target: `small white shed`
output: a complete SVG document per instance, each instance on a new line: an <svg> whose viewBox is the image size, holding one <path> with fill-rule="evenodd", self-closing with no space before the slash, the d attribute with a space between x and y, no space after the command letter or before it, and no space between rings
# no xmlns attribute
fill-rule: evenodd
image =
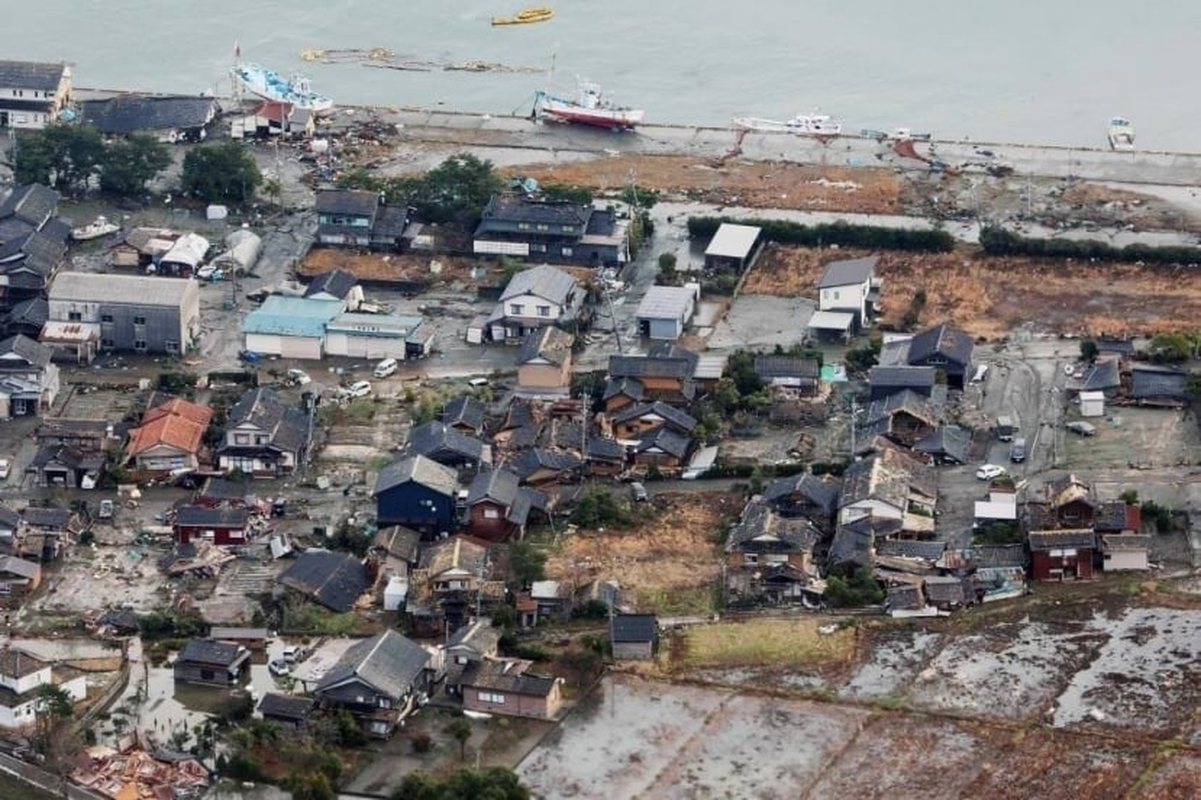
<svg viewBox="0 0 1201 800"><path fill-rule="evenodd" d="M385 611L396 611L404 608L408 590L408 579L405 577L393 575L385 587L383 595L383 606Z"/></svg>
<svg viewBox="0 0 1201 800"><path fill-rule="evenodd" d="M1105 415L1104 407L1105 397L1103 391L1087 391L1079 393L1080 405L1080 412L1082 417L1099 417Z"/></svg>

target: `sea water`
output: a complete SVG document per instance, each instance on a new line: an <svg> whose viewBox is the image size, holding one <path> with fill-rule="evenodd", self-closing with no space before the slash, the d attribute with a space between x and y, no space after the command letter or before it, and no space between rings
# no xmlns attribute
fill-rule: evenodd
<svg viewBox="0 0 1201 800"><path fill-rule="evenodd" d="M72 61L78 87L228 95L235 52L285 74L304 72L316 90L343 104L433 107L496 114L529 113L538 87L570 91L577 75L596 81L617 101L645 109L648 122L725 126L737 115L784 119L817 109L844 122L845 130L907 128L942 138L1104 147L1109 117L1120 114L1135 122L1140 149L1197 151L1201 112L1190 95L1195 35L1201 28L1201 2L1157 0L1137 6L1117 0L912 0L752 0L743 3L708 0L404 0L209 0L189 4L159 0L43 0L4 8L4 59ZM375 69L358 62L327 64L303 60L302 50L384 48L400 59L429 64L481 61L552 71L548 74ZM556 16L546 23L493 28L491 16L516 13L525 5L552 5Z"/></svg>

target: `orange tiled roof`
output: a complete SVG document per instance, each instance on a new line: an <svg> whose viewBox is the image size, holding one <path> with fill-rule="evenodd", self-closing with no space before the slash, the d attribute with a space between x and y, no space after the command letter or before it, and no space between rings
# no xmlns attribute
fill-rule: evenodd
<svg viewBox="0 0 1201 800"><path fill-rule="evenodd" d="M135 457L149 449L164 444L189 453L198 453L201 441L213 414L212 409L176 398L147 411L143 418L143 424L131 431L128 452L131 457Z"/></svg>

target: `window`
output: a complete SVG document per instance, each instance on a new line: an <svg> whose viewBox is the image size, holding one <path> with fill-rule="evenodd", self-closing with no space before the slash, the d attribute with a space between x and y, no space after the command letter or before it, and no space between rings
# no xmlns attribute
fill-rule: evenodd
<svg viewBox="0 0 1201 800"><path fill-rule="evenodd" d="M101 323L110 323L114 322L112 314L101 314Z"/></svg>
<svg viewBox="0 0 1201 800"><path fill-rule="evenodd" d="M73 311L68 313L68 321L77 322L82 320L82 316L81 312Z"/></svg>
<svg viewBox="0 0 1201 800"><path fill-rule="evenodd" d="M115 340L111 338L101 338L101 348L115 348Z"/></svg>
<svg viewBox="0 0 1201 800"><path fill-rule="evenodd" d="M838 300L839 298L839 292L838 290L834 290L831 292L832 296L833 301L834 300Z"/></svg>
<svg viewBox="0 0 1201 800"><path fill-rule="evenodd" d="M489 507L483 509L483 517L486 519L495 519L499 518L500 514L498 509Z"/></svg>
<svg viewBox="0 0 1201 800"><path fill-rule="evenodd" d="M533 243L529 245L529 247L531 252L544 253L548 250L545 244L537 244Z"/></svg>
<svg viewBox="0 0 1201 800"><path fill-rule="evenodd" d="M550 306L546 305L537 306L538 317L550 317Z"/></svg>
<svg viewBox="0 0 1201 800"><path fill-rule="evenodd" d="M234 434L234 440L235 444L240 445L248 445L250 442L250 436L247 434Z"/></svg>
<svg viewBox="0 0 1201 800"><path fill-rule="evenodd" d="M179 353L179 343L175 341L169 340L164 340L164 348L165 352L170 353Z"/></svg>
<svg viewBox="0 0 1201 800"><path fill-rule="evenodd" d="M569 257L573 256L573 249L570 247L564 246L566 247L562 247L561 252L564 257Z"/></svg>
<svg viewBox="0 0 1201 800"><path fill-rule="evenodd" d="M133 344L133 349L138 352L144 352L148 349L146 340L135 340Z"/></svg>
<svg viewBox="0 0 1201 800"><path fill-rule="evenodd" d="M200 672L200 676L202 680L213 680L215 677L215 673L213 670L201 669Z"/></svg>
<svg viewBox="0 0 1201 800"><path fill-rule="evenodd" d="M744 553L744 563L749 564L758 564L758 553Z"/></svg>
<svg viewBox="0 0 1201 800"><path fill-rule="evenodd" d="M499 693L480 691L478 694L480 702L499 704L505 704L505 695Z"/></svg>
<svg viewBox="0 0 1201 800"><path fill-rule="evenodd" d="M523 304L513 303L510 306L510 314L516 315L520 315L524 313L524 308Z"/></svg>
<svg viewBox="0 0 1201 800"><path fill-rule="evenodd" d="M135 325L146 325L146 317L141 315L136 315L138 316L134 316L133 321Z"/></svg>
<svg viewBox="0 0 1201 800"><path fill-rule="evenodd" d="M542 223L537 224L537 230L541 232L548 232L550 228L548 224Z"/></svg>

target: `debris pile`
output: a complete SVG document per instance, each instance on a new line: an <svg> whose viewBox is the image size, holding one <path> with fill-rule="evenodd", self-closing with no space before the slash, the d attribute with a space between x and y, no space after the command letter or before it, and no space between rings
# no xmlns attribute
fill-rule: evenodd
<svg viewBox="0 0 1201 800"><path fill-rule="evenodd" d="M209 771L195 758L187 754L165 753L151 754L135 747L121 751L102 746L88 747L71 777L74 782L109 798L148 800L153 798L172 797L198 792L208 786L210 781Z"/></svg>

